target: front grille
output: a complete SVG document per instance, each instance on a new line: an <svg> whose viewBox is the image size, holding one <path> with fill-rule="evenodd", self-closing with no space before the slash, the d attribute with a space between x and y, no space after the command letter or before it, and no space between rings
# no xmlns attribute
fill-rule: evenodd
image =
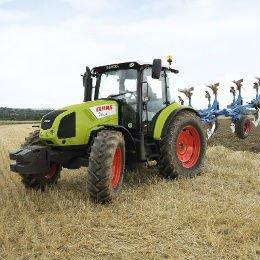
<svg viewBox="0 0 260 260"><path fill-rule="evenodd" d="M66 111L64 110L55 110L50 112L44 116L43 117L41 123L41 129L46 130L51 128L56 117L62 113Z"/></svg>
<svg viewBox="0 0 260 260"><path fill-rule="evenodd" d="M58 131L57 135L59 139L75 137L76 135L76 116L75 112L73 112L63 117L60 122Z"/></svg>

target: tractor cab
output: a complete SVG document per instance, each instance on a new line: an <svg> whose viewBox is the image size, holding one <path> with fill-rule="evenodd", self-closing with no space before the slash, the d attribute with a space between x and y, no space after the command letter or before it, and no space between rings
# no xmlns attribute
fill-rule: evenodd
<svg viewBox="0 0 260 260"><path fill-rule="evenodd" d="M90 74L92 78L95 78L95 86L84 84L88 82L92 83L92 80L86 80L89 69L87 68L86 72L83 77L83 84L85 87L85 97L88 97L84 101L107 99L112 99L117 101L120 109L119 117L120 124L132 132L151 129L152 123L153 123L157 113L174 101L173 100L172 93L169 82L170 82L172 77L172 73L178 73L178 71L162 65L161 60L155 59L152 64L137 62L128 62L96 67L93 68Z"/></svg>

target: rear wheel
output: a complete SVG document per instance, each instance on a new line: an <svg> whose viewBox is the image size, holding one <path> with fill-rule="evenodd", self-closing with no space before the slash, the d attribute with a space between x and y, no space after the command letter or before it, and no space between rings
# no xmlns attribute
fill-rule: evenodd
<svg viewBox="0 0 260 260"><path fill-rule="evenodd" d="M47 186L49 187L57 184L59 177L60 179L61 166L53 163L51 166L51 170L41 175L37 174L29 174L31 175L19 174L22 178L22 182L26 188L30 188L32 189L44 191ZM39 137L39 130L37 130L29 134L22 146L23 147L34 145L43 145Z"/></svg>
<svg viewBox="0 0 260 260"><path fill-rule="evenodd" d="M168 130L160 143L161 153L158 163L161 176L170 179L182 177L192 177L201 172L204 161L206 149L206 139L205 132L202 125L201 126L200 118L193 113L188 111L183 111L172 119L169 125Z"/></svg>
<svg viewBox="0 0 260 260"><path fill-rule="evenodd" d="M91 198L99 202L107 202L112 200L118 194L122 187L124 170L125 160L125 144L123 136L121 132L105 130L99 132L94 140L91 150L89 161L87 183L87 189L89 193Z"/></svg>
<svg viewBox="0 0 260 260"><path fill-rule="evenodd" d="M245 116L242 116L240 119L239 118L235 124L235 133L238 138L243 139L247 138L250 134L252 129L252 123L249 117Z"/></svg>

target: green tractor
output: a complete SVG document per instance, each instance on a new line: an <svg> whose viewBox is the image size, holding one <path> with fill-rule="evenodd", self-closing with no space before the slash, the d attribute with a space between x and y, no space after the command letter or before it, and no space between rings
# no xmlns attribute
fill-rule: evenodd
<svg viewBox="0 0 260 260"><path fill-rule="evenodd" d="M11 171L19 173L25 187L43 191L45 187L57 184L62 168L75 169L82 167L87 167L87 190L91 198L98 202L106 202L112 200L121 190L125 171L132 168L150 161L156 161L161 176L168 179L183 177L193 177L201 171L205 157L206 145L205 133L198 114L194 109L182 106L172 100L169 82L173 74L179 72L170 67L171 59L168 60L170 66L162 66L162 59L154 59L153 64L133 62L128 62L96 67L91 70L87 67L83 76L84 96L84 102L53 111L45 115L41 121L40 129L30 134L20 148L10 153L10 159L14 161L10 166Z"/></svg>

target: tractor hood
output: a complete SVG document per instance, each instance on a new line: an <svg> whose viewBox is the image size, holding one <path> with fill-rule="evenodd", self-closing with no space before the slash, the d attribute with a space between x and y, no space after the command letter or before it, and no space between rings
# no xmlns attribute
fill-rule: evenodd
<svg viewBox="0 0 260 260"><path fill-rule="evenodd" d="M66 107L51 112L44 116L41 121L40 136L41 140L46 144L52 146L73 146L84 145L88 144L89 139L92 132L98 129L103 125L118 125L118 105L115 100L102 100L90 101Z"/></svg>

